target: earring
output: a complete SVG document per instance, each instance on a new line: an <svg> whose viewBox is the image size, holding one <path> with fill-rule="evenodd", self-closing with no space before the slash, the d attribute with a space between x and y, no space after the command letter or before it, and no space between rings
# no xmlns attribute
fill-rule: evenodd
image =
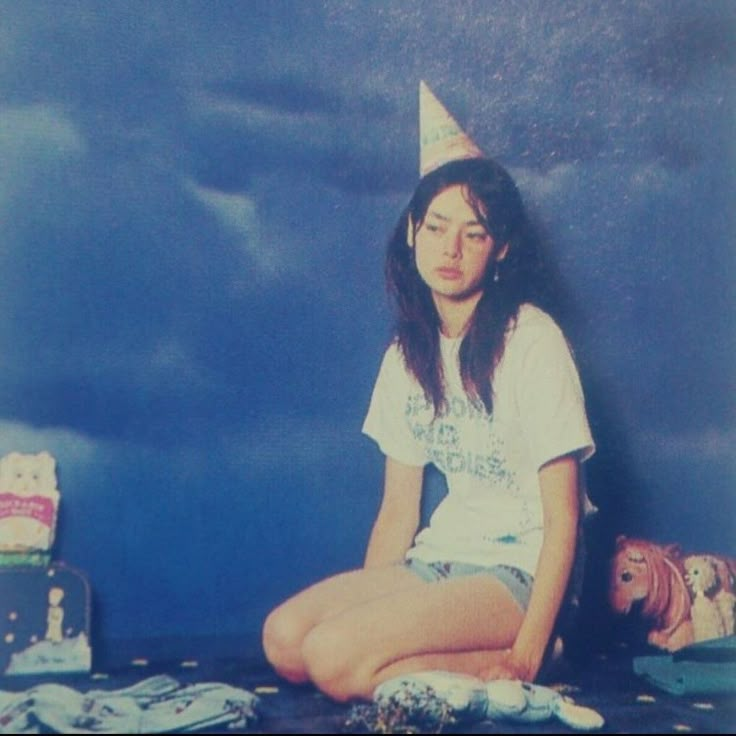
<svg viewBox="0 0 736 736"><path fill-rule="evenodd" d="M495 261L493 280L494 283L498 283L500 279L499 268L499 263Z"/></svg>
<svg viewBox="0 0 736 736"><path fill-rule="evenodd" d="M411 217L409 217L407 225L407 237L406 235L407 245L411 248L413 248L415 244L415 236L413 222Z"/></svg>

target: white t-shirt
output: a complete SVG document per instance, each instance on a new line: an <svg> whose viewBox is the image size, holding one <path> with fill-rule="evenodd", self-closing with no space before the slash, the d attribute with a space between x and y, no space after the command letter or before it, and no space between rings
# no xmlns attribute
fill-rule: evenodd
<svg viewBox="0 0 736 736"><path fill-rule="evenodd" d="M538 471L547 462L576 450L583 461L594 451L578 374L565 337L550 316L533 305L522 305L516 325L507 334L505 351L494 375L493 413L489 415L481 404L470 399L461 385L458 356L461 340L440 337L447 407L437 418L419 383L406 369L400 349L395 342L386 350L362 431L377 442L384 454L405 464L421 467L431 462L446 475L448 493L434 512L427 528L420 531L406 557L427 561L456 561L483 565L508 564L534 574L543 538L542 507Z"/></svg>

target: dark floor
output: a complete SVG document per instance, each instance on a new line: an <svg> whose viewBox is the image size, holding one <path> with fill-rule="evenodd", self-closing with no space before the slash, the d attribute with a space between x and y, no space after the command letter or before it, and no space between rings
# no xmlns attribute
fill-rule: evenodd
<svg viewBox="0 0 736 736"><path fill-rule="evenodd" d="M22 691L39 682L58 682L84 692L91 689L114 689L129 685L154 674L168 673L184 684L216 681L257 692L260 697L260 719L247 733L344 733L352 706L336 704L309 687L295 687L283 682L267 667L260 654L245 656L243 642L221 639L153 640L110 643L106 651L97 653L92 675L0 677L0 690ZM605 717L604 733L736 733L736 694L676 696L649 684L633 672L631 650L619 646L612 654L594 656L585 664L563 663L550 677L548 684L566 686L565 691L578 703L595 709ZM485 721L444 730L466 733L563 733L572 731L557 721L534 724ZM222 733L238 733L247 731L222 727Z"/></svg>

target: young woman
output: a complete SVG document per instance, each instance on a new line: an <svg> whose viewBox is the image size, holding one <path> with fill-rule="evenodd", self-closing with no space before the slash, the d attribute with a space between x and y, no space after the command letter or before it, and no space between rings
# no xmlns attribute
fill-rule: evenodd
<svg viewBox="0 0 736 736"><path fill-rule="evenodd" d="M427 670L449 670L483 677L534 680L540 669L564 599L575 556L580 504L579 463L594 451L579 380L566 340L543 306L550 305L549 284L516 187L505 169L489 159L477 157L445 163L424 176L399 222L388 248L387 278L398 307L397 335L384 356L364 427L386 455L383 500L372 531L363 568L324 580L291 598L267 616L263 636L265 653L276 670L292 683L311 682L336 700L371 697L376 685L394 676ZM425 464L434 463L447 477L448 493L434 513L429 526L417 535Z"/></svg>

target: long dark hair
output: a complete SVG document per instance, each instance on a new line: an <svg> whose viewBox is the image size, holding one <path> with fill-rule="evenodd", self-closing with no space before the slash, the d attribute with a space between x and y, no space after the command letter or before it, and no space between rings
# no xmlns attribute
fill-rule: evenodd
<svg viewBox="0 0 736 736"><path fill-rule="evenodd" d="M503 352L506 331L516 321L521 304L535 304L555 316L556 307L555 280L542 255L539 241L530 224L520 194L510 175L501 165L491 159L470 159L451 162L431 172L421 179L389 242L386 263L387 286L397 305L396 337L407 367L420 384L438 415L445 403L445 387L440 354L440 319L429 288L421 278L415 263L415 249L408 246L407 237L409 227L415 234L423 222L430 204L436 195L450 186L461 185L478 220L490 234L497 249L508 243L508 250L502 262L490 258L482 283L483 292L463 338L460 350L460 371L465 391L472 400L481 402L489 414L493 408L492 376ZM497 268L498 280L493 280Z"/></svg>

